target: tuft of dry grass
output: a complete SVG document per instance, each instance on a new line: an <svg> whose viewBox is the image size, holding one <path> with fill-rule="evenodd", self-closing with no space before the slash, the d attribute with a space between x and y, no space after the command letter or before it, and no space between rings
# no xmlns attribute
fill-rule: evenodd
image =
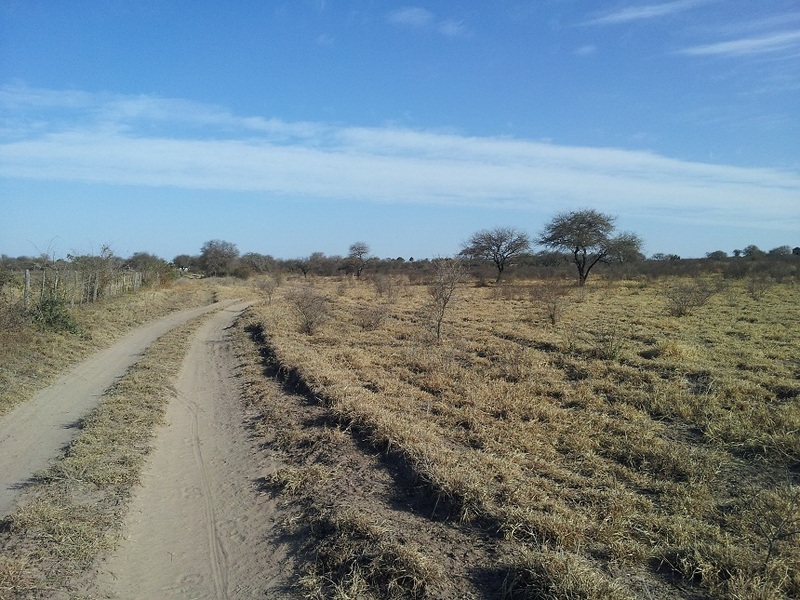
<svg viewBox="0 0 800 600"><path fill-rule="evenodd" d="M425 598L426 588L442 574L434 561L418 549L412 542L398 541L396 532L377 521L370 514L350 508L319 511L312 515L309 521L311 532L316 539L315 561L300 581L302 587L310 597L329 598L371 598L380 599Z"/></svg>
<svg viewBox="0 0 800 600"><path fill-rule="evenodd" d="M610 600L634 600L634 596L623 589L609 577L599 574L597 569L586 556L566 551L545 548L541 550L525 549L510 571L502 590L501 597L505 599L542 600L585 600L595 598L604 598Z"/></svg>

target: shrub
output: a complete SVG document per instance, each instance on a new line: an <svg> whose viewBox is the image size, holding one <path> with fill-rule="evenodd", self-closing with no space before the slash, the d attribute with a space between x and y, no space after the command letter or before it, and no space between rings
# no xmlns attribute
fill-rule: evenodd
<svg viewBox="0 0 800 600"><path fill-rule="evenodd" d="M530 295L532 301L543 308L549 322L553 325L557 324L564 310L569 289L561 282L554 280L547 280L536 285L531 288Z"/></svg>
<svg viewBox="0 0 800 600"><path fill-rule="evenodd" d="M330 316L330 300L311 286L295 289L287 295L287 300L291 305L295 312L299 320L299 331L308 335L312 335L327 321Z"/></svg>
<svg viewBox="0 0 800 600"><path fill-rule="evenodd" d="M465 273L463 264L459 259L438 258L433 260L434 278L432 282L428 284L429 300L424 309L431 323L437 342L441 340L441 330L446 311L458 287L465 280Z"/></svg>
<svg viewBox="0 0 800 600"><path fill-rule="evenodd" d="M268 277L258 283L258 287L263 294L265 295L269 304L271 304L274 293L279 286L279 282L274 277Z"/></svg>
<svg viewBox="0 0 800 600"><path fill-rule="evenodd" d="M67 331L71 333L78 333L78 325L74 318L67 309L66 302L61 296L55 293L44 294L38 304L31 309L31 316L34 322L40 325L43 330L60 331Z"/></svg>
<svg viewBox="0 0 800 600"><path fill-rule="evenodd" d="M397 291L395 283L391 277L384 275L377 275L373 280L377 296L391 299L395 297Z"/></svg>
<svg viewBox="0 0 800 600"><path fill-rule="evenodd" d="M704 306L717 290L706 281L700 279L696 279L692 281L678 283L666 288L664 294L668 312L671 316L680 317L690 314L694 308Z"/></svg>
<svg viewBox="0 0 800 600"><path fill-rule="evenodd" d="M385 322L389 315L389 307L385 304L378 304L378 305L363 307L357 314L357 321L359 326L366 331L373 331L379 329Z"/></svg>
<svg viewBox="0 0 800 600"><path fill-rule="evenodd" d="M747 290L750 296L756 301L760 301L766 293L772 286L775 282L770 278L765 276L751 277L747 283Z"/></svg>

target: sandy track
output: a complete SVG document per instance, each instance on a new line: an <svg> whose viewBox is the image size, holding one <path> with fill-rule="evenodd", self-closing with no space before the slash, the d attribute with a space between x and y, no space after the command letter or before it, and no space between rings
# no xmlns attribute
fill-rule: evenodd
<svg viewBox="0 0 800 600"><path fill-rule="evenodd" d="M231 347L227 330L246 305L239 303L211 317L197 332L176 382L176 396L167 409L167 425L159 430L140 488L133 499L121 546L102 566L91 593L96 597L117 598L288 598L287 583L292 567L284 547L275 538L276 500L257 491L255 481L276 469L248 436Z"/></svg>
<svg viewBox="0 0 800 600"><path fill-rule="evenodd" d="M173 328L220 306L216 304L176 312L131 332L112 346L100 352L61 375L52 385L38 393L33 399L18 406L0 420L0 517L6 516L12 511L23 488L34 474L47 468L76 434L75 423L94 407L105 390L129 368L156 339Z"/></svg>

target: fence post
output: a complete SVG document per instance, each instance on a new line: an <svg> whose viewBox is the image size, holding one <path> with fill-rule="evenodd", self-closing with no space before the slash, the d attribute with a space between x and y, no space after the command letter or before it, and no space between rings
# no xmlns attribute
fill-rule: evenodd
<svg viewBox="0 0 800 600"><path fill-rule="evenodd" d="M31 282L30 275L30 270L26 268L25 273L25 283L23 299L23 305L26 310L30 307Z"/></svg>
<svg viewBox="0 0 800 600"><path fill-rule="evenodd" d="M74 278L74 284L72 289L71 300L71 308L74 308L75 304L75 295L79 288L78 272L73 270ZM82 288L80 291L82 298Z"/></svg>

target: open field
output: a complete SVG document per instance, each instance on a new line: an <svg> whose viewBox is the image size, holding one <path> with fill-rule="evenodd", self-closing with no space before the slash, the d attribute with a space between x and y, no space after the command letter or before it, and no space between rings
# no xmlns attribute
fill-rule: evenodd
<svg viewBox="0 0 800 600"><path fill-rule="evenodd" d="M263 366L247 375L253 385L266 374L280 378L323 412L291 426L291 409L261 400L264 434L298 462L275 475L270 485L305 508L304 516L319 548L303 579L321 597L445 597L447 592L513 598L791 598L800 595L800 325L796 282L786 281L755 293L751 281L735 280L592 281L585 289L569 288L566 295L545 293L546 282L520 282L494 287L461 286L446 312L437 344L426 306L430 297L427 287L403 281L318 280L290 282L243 323L263 354ZM678 318L667 304L672 290L680 283L702 284L711 296ZM364 501L378 471L346 464L341 455L354 452L381 463L390 477L385 490ZM305 296L331 315L310 334L301 332L297 309ZM472 582L459 588L456 578Z"/></svg>
<svg viewBox="0 0 800 600"><path fill-rule="evenodd" d="M443 312L431 308L430 271L425 277L317 278L266 282L194 281L169 290L147 291L75 310L79 333L27 329L4 340L4 406L22 403L61 369L117 339L130 328L179 307L241 297L254 304L234 322L231 314L208 329L201 318L162 337L81 422L80 434L50 469L32 480L18 509L0 522L0 596L25 597L126 597L141 587L135 570L152 571L179 538L192 567L164 568L155 587L207 597L243 593L291 598L507 598L786 599L800 596L800 332L796 281L691 276L610 281L598 277L581 289L568 280L520 280L493 286L461 281ZM156 552L135 529L152 520L165 539ZM189 467L169 463L181 453L200 469L200 484L190 483ZM189 443L181 452L171 437L182 430ZM233 517L235 506L249 507L246 517ZM236 448L245 453L229 455L211 448ZM145 540L137 554L126 543Z"/></svg>

